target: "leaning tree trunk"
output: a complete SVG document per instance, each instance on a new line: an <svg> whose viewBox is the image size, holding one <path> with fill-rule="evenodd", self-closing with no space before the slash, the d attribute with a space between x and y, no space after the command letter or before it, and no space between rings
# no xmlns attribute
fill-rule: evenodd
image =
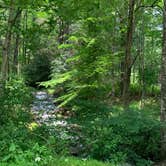
<svg viewBox="0 0 166 166"><path fill-rule="evenodd" d="M3 48L2 67L1 65L2 79L3 80L5 81L7 79L9 70L9 59L10 49L11 43L12 29L13 23L14 7L14 0L11 0L10 2L9 15L8 19L7 28L6 36Z"/></svg>
<svg viewBox="0 0 166 166"><path fill-rule="evenodd" d="M161 121L164 125L164 126L161 131L161 156L164 160L166 156L166 125L165 127L166 119L166 0L164 0L164 4L163 21L163 44L162 55L162 59L161 76Z"/></svg>
<svg viewBox="0 0 166 166"><path fill-rule="evenodd" d="M131 58L131 53L133 38L134 21L134 12L135 0L129 0L129 11L128 20L127 35L126 42L125 57L124 66L123 83L123 100L125 108L128 108L129 102L129 93L130 81L132 61Z"/></svg>

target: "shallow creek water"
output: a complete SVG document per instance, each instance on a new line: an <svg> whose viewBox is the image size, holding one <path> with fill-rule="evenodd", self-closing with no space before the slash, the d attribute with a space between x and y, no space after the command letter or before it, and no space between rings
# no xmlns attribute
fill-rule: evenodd
<svg viewBox="0 0 166 166"><path fill-rule="evenodd" d="M34 97L34 100L31 107L31 111L37 123L44 124L49 126L52 125L56 126L59 125L61 126L66 125L67 122L63 120L57 120L56 116L57 114L58 109L56 105L54 104L54 100L53 96L49 95L47 92L43 91L38 91L33 93Z"/></svg>

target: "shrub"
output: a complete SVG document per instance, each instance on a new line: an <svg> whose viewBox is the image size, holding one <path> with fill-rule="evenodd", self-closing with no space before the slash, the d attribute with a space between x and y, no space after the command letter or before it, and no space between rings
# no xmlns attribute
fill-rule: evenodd
<svg viewBox="0 0 166 166"><path fill-rule="evenodd" d="M45 146L41 146L36 143L31 149L25 150L23 151L17 144L11 143L9 148L8 151L7 155L2 158L2 164L5 163L3 164L7 163L9 165L18 165L20 166L25 165L36 166L40 165L43 166L48 164L50 160L52 160L52 155L51 157L50 152Z"/></svg>
<svg viewBox="0 0 166 166"><path fill-rule="evenodd" d="M8 81L7 81L5 85L1 88L0 105L0 123L1 125L9 123L9 121L14 121L18 122L20 120L24 121L23 120L28 117L26 110L30 105L32 98L31 94L31 90L27 87L26 86L23 79L18 77L13 77Z"/></svg>
<svg viewBox="0 0 166 166"><path fill-rule="evenodd" d="M158 153L159 155L160 139L160 122L150 117L149 115L139 111L131 111L124 113L119 116L112 118L110 124L113 128L115 133L122 136L122 141L119 147L119 149L127 154L128 160L135 163L136 164L139 160L139 162L143 160L152 160L154 161L159 159Z"/></svg>
<svg viewBox="0 0 166 166"><path fill-rule="evenodd" d="M144 165L151 165L151 161L155 161L159 159L160 135L160 123L149 115L137 110L134 110L122 113L112 116L112 113L104 110L102 115L100 112L96 112L96 115L90 114L85 117L86 118L82 117L82 122L81 117L77 117L79 123L82 127L82 136L81 145L82 143L84 148L83 151L84 155L100 160L108 160L114 163L122 162L126 161L130 162L134 165L140 166L140 163L144 163Z"/></svg>

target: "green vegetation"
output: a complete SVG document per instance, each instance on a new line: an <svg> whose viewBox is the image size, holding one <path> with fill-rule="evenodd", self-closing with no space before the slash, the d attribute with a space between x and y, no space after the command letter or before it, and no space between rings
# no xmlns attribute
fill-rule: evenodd
<svg viewBox="0 0 166 166"><path fill-rule="evenodd" d="M126 166L150 166L166 160L166 62L166 11L166 0L84 0L4 0L0 0L0 65L1 69L0 80L0 166Z"/></svg>
<svg viewBox="0 0 166 166"><path fill-rule="evenodd" d="M56 166L54 165L63 166L67 166L65 165L70 166L114 166L116 165L108 164L104 163L93 160L84 160L73 158L65 157L67 158L61 157L57 157L57 159L55 159L56 157L50 162L47 161L46 164L48 166ZM36 160L36 161L30 162L28 161L30 160L26 160L21 162L21 161L15 164L8 164L10 163L6 164L1 164L1 166L21 166L25 165L32 166L38 165L43 162L37 161L38 160L40 160L40 158L36 158Z"/></svg>
<svg viewBox="0 0 166 166"><path fill-rule="evenodd" d="M27 164L32 165L53 165L57 164L62 165L66 164L71 165L91 164L92 165L105 165L96 161L86 161L89 158L105 161L108 161L114 165L127 162L138 165L151 165L155 161L159 161L160 143L160 122L155 118L159 116L159 112L156 112L157 106L155 102L151 107L147 104L152 104L152 101L146 101L144 109L138 109L138 102L131 104L130 111L124 112L122 107L116 106L110 108L101 104L97 103L80 102L79 105L75 105L75 116L68 119L69 126L73 124L77 125L77 127L67 129L62 127L57 130L55 129L56 133L49 133L51 127L47 126L39 126L28 112L29 106L32 99L30 91L23 82L23 80L19 78L11 78L4 89L4 96L1 97L1 101L3 108L1 112L1 126L0 133L1 158L2 164L8 163L10 165L23 165ZM76 154L81 158L85 158L85 161L81 161L81 159L72 159L65 157L62 159L55 159L55 156L60 154L68 156L70 152L69 147L77 147ZM62 132L67 134L60 139L59 135ZM68 139L68 138L77 136L80 140ZM24 92L25 96L21 96ZM79 148L80 144L83 148ZM3 110L6 110L4 115Z"/></svg>

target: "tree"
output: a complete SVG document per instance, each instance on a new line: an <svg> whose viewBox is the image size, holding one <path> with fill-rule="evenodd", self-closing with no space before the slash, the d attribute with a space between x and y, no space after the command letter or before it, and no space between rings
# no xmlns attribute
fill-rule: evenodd
<svg viewBox="0 0 166 166"><path fill-rule="evenodd" d="M133 38L134 22L134 14L135 0L129 0L129 11L128 20L127 35L126 40L125 57L124 66L123 83L123 98L125 107L128 107L128 103L129 91L130 84L131 68L132 66L131 53Z"/></svg>
<svg viewBox="0 0 166 166"><path fill-rule="evenodd" d="M165 158L166 154L166 129L165 125L166 121L166 0L164 0L164 4L163 17L163 44L162 55L162 59L161 76L161 121L164 125L163 129L162 127L161 136L161 155L163 159Z"/></svg>
<svg viewBox="0 0 166 166"><path fill-rule="evenodd" d="M9 68L9 61L10 47L11 43L12 29L14 22L13 16L14 14L14 0L11 0L10 2L9 15L8 19L7 28L6 36L3 48L3 53L2 68L1 70L2 74L2 79L5 80L6 80L7 76L8 76Z"/></svg>
<svg viewBox="0 0 166 166"><path fill-rule="evenodd" d="M15 45L13 59L13 72L18 73L18 60L19 52L20 38L20 34L19 30L21 29L20 26L21 18L22 10L18 9L17 10L18 15L16 23L16 27L17 31L16 29L15 40Z"/></svg>

